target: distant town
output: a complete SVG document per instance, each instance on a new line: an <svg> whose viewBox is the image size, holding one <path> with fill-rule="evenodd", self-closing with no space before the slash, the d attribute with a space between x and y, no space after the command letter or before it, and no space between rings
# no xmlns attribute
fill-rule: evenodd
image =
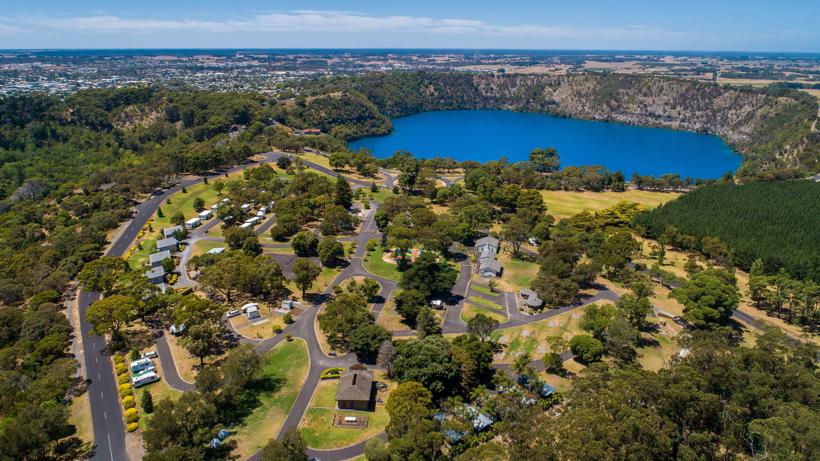
<svg viewBox="0 0 820 461"><path fill-rule="evenodd" d="M67 93L92 88L119 87L137 84L177 85L217 91L258 91L276 94L288 81L315 76L346 75L376 71L407 70L455 70L480 73L515 73L561 75L582 72L597 72L674 77L736 85L762 86L777 83L820 95L820 55L783 53L721 53L582 51L379 50L222 50L0 50L0 95L27 92Z"/></svg>

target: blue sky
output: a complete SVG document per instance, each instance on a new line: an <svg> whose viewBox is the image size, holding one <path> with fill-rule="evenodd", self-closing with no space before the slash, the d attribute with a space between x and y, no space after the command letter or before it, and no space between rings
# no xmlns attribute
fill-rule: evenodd
<svg viewBox="0 0 820 461"><path fill-rule="evenodd" d="M283 48L304 47L339 48L343 47L585 49L705 50L820 52L820 1L698 0L671 2L660 0L533 0L409 1L337 0L333 1L185 0L94 1L90 0L4 0L0 15L0 48Z"/></svg>

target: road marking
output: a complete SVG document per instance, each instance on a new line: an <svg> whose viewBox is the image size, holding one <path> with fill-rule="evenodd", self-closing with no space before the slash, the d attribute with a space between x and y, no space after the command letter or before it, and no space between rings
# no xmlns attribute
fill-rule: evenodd
<svg viewBox="0 0 820 461"><path fill-rule="evenodd" d="M104 399L104 396L102 390L100 393L101 399Z"/></svg>
<svg viewBox="0 0 820 461"><path fill-rule="evenodd" d="M98 363L98 357L95 357L95 363Z"/></svg>
<svg viewBox="0 0 820 461"><path fill-rule="evenodd" d="M107 412L104 411L104 419L107 419Z"/></svg>
<svg viewBox="0 0 820 461"><path fill-rule="evenodd" d="M111 444L110 437L110 433L107 433L108 444L109 446L110 457L111 461L114 461L112 445Z"/></svg>
<svg viewBox="0 0 820 461"><path fill-rule="evenodd" d="M101 376L98 372L98 380L101 381Z"/></svg>

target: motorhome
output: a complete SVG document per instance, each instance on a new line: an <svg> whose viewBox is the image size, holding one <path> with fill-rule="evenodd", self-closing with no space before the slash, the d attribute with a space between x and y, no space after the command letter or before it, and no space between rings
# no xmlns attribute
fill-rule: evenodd
<svg viewBox="0 0 820 461"><path fill-rule="evenodd" d="M147 371L133 376L132 381L133 388L137 388L160 380L160 377L153 371Z"/></svg>
<svg viewBox="0 0 820 461"><path fill-rule="evenodd" d="M131 362L130 366L132 373L138 373L150 369L155 369L153 362L147 358L142 358L135 361Z"/></svg>

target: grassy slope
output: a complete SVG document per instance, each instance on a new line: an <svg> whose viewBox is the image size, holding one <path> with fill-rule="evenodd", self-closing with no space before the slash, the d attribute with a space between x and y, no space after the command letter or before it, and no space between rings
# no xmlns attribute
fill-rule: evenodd
<svg viewBox="0 0 820 461"><path fill-rule="evenodd" d="M608 208L620 202L636 202L652 208L678 197L679 193L656 192L650 191L631 190L623 192L582 192L560 191L540 191L543 197L549 213L559 219L570 217L582 211L593 211Z"/></svg>
<svg viewBox="0 0 820 461"><path fill-rule="evenodd" d="M272 393L263 392L258 396L259 406L238 426L236 435L231 438L238 443L237 449L233 453L244 459L262 448L271 438L275 438L292 406L307 375L309 360L305 343L301 339L291 342L283 342L265 356L263 368L263 375L276 383L276 388Z"/></svg>

